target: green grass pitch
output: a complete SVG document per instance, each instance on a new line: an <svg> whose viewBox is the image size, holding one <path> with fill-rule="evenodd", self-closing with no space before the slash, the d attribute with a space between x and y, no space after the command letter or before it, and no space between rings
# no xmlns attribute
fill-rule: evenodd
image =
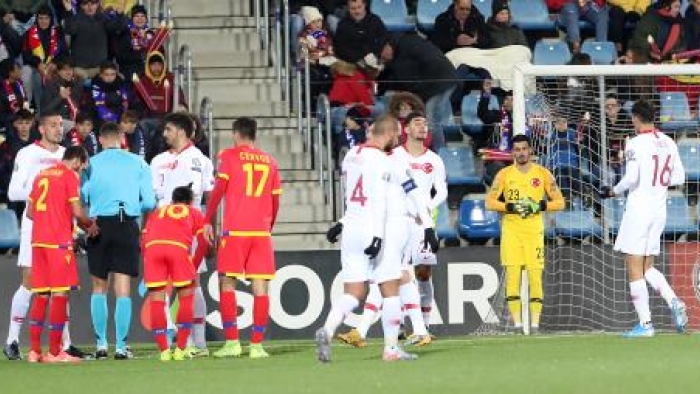
<svg viewBox="0 0 700 394"><path fill-rule="evenodd" d="M612 335L547 336L531 337L514 336L439 338L429 347L415 350L422 357L414 362L385 363L380 360L381 342L374 340L366 349L353 349L341 344L334 344L333 363L324 365L317 363L312 341L271 341L266 344L272 358L261 360L252 360L247 358L220 360L210 358L178 362L161 363L156 358L156 351L151 346L136 348L137 359L129 361L91 361L76 365L31 365L24 361L18 362L0 361L0 393L49 393L53 394L82 392L98 394L121 393L333 393L514 393L687 393L700 392L700 335L682 335L666 334L648 339L627 340Z"/></svg>

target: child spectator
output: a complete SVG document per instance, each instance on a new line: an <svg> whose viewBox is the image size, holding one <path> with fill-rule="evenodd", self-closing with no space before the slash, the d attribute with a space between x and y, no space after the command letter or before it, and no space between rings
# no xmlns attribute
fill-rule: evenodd
<svg viewBox="0 0 700 394"><path fill-rule="evenodd" d="M366 140L366 132L371 116L371 110L363 105L359 104L349 108L345 115L342 132L336 135L336 142L335 140L337 158L336 162L341 163L348 150L355 146L363 144Z"/></svg>
<svg viewBox="0 0 700 394"><path fill-rule="evenodd" d="M306 25L303 31L300 32L299 37L300 45L307 49L306 54L308 56L310 67L309 71L311 87L311 97L316 97L320 94L329 92L332 80L332 77L329 65L337 60L333 57L333 51L331 38L328 32L323 29L323 17L316 7L310 6L302 6L301 11Z"/></svg>
<svg viewBox="0 0 700 394"><path fill-rule="evenodd" d="M79 111L83 96L83 88L81 80L75 75L73 62L71 58L64 56L54 60L55 68L55 72L48 75L43 94L41 105L42 111L60 113L63 119L71 122L75 120Z"/></svg>
<svg viewBox="0 0 700 394"><path fill-rule="evenodd" d="M99 128L103 123L110 122L119 122L124 111L129 108L129 101L128 88L125 82L118 74L117 65L110 61L105 61L100 66L100 73L92 82L91 91L92 103L96 125Z"/></svg>
<svg viewBox="0 0 700 394"><path fill-rule="evenodd" d="M21 69L14 59L9 58L4 60L0 61L0 78L2 81L2 90L0 90L0 127L9 128L13 119L15 114L21 109L30 107L29 106L24 85L21 80Z"/></svg>
<svg viewBox="0 0 700 394"><path fill-rule="evenodd" d="M7 196L8 189L14 166L15 157L20 149L32 143L40 138L38 131L34 129L34 116L28 109L21 109L13 116L11 124L7 131L5 139L0 145L0 202L7 203L9 207L15 211L19 220L24 209L24 202L9 202Z"/></svg>
<svg viewBox="0 0 700 394"><path fill-rule="evenodd" d="M142 5L135 5L131 10L131 18L128 22L127 27L120 32L116 39L116 60L119 65L121 73L126 81L131 81L134 74L139 75L143 73L145 69L146 52L154 36L154 32L149 28L146 8Z"/></svg>
<svg viewBox="0 0 700 394"><path fill-rule="evenodd" d="M74 146L83 146L87 151L89 156L91 157L98 153L99 147L98 141L94 131L94 124L90 115L84 112L78 114L75 120L75 125L64 137L63 145L67 147Z"/></svg>
<svg viewBox="0 0 700 394"><path fill-rule="evenodd" d="M122 133L122 148L142 157L145 157L147 152L146 139L142 130L139 124L139 118L137 113L132 110L127 110L121 117L119 124L119 128Z"/></svg>

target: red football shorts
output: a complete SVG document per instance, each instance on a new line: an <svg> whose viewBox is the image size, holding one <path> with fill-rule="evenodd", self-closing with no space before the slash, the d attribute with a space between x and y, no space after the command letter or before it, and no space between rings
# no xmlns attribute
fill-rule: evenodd
<svg viewBox="0 0 700 394"><path fill-rule="evenodd" d="M73 250L57 248L32 247L31 283L33 292L55 292L68 291L72 289L76 289L79 283L77 266L75 256Z"/></svg>
<svg viewBox="0 0 700 394"><path fill-rule="evenodd" d="M174 287L182 287L190 285L196 279L196 271L188 250L178 246L172 245L155 244L145 248L144 255L144 281L147 288L164 287L171 281Z"/></svg>
<svg viewBox="0 0 700 394"><path fill-rule="evenodd" d="M275 265L272 241L272 237L268 236L253 237L233 236L226 236L221 239L217 257L217 269L220 274L227 276L254 279L273 279L275 271Z"/></svg>

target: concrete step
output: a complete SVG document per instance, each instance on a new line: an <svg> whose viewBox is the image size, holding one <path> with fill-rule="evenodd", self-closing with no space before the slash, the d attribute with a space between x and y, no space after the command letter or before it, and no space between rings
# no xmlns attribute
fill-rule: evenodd
<svg viewBox="0 0 700 394"><path fill-rule="evenodd" d="M256 145L262 149L269 152L280 152L299 153L303 153L303 141L296 136L296 132L290 132L286 134L288 135L262 134L256 138Z"/></svg>
<svg viewBox="0 0 700 394"><path fill-rule="evenodd" d="M291 170L280 170L280 175L284 183L285 182L296 182L309 181L318 183L318 171L314 170L296 170L298 169Z"/></svg>
<svg viewBox="0 0 700 394"><path fill-rule="evenodd" d="M285 182L283 185L283 192L280 201L280 205L293 209L306 205L321 206L325 204L324 198L324 194L317 182L289 182Z"/></svg>
<svg viewBox="0 0 700 394"><path fill-rule="evenodd" d="M325 235L308 234L306 235L273 235L273 241L274 249L278 251L316 250L339 249L339 243L331 244L325 239Z"/></svg>
<svg viewBox="0 0 700 394"><path fill-rule="evenodd" d="M277 222L279 223L322 222L327 222L332 220L331 208L323 204L319 204L317 205L302 205L291 207L285 209L283 208L279 210Z"/></svg>
<svg viewBox="0 0 700 394"><path fill-rule="evenodd" d="M174 15L174 27L177 31L185 29L204 29L227 28L255 28L255 18L248 16L184 16Z"/></svg>
<svg viewBox="0 0 700 394"><path fill-rule="evenodd" d="M197 48L210 48L215 49L221 52L226 52L252 50L256 50L261 48L260 34L253 28L218 28L216 29L183 29L177 31L177 40L179 44L187 44L194 50Z"/></svg>
<svg viewBox="0 0 700 394"><path fill-rule="evenodd" d="M198 98L197 102L206 96L213 100L214 103L219 102L227 102L231 103L236 102L256 101L260 102L281 101L281 87L274 82L256 81L245 81L228 79L230 80L204 80L196 81L195 86L195 97Z"/></svg>
<svg viewBox="0 0 700 394"><path fill-rule="evenodd" d="M203 47L190 47L193 55L193 67L265 67L269 66L269 61L267 51L261 50L237 51L219 50L208 45Z"/></svg>
<svg viewBox="0 0 700 394"><path fill-rule="evenodd" d="M174 0L172 3L172 15L180 17L185 17L190 16L194 17L213 16L253 16L252 2L245 0L207 0L203 1L183 0Z"/></svg>
<svg viewBox="0 0 700 394"><path fill-rule="evenodd" d="M335 223L331 221L318 221L320 222L297 223L279 223L275 224L274 233L279 234L291 235L294 234L325 234L328 229Z"/></svg>
<svg viewBox="0 0 700 394"><path fill-rule="evenodd" d="M233 118L237 118L243 116L247 116L256 118L261 117L279 117L288 116L290 111L286 102L277 101L265 102L246 101L244 102L231 102L213 101L213 111L216 117ZM228 122L223 128L230 128L232 123ZM218 128L217 123L215 120L215 128Z"/></svg>
<svg viewBox="0 0 700 394"><path fill-rule="evenodd" d="M231 79L254 80L263 80L276 81L276 72L274 67L199 67L193 67L193 72L195 79L200 80L215 79Z"/></svg>

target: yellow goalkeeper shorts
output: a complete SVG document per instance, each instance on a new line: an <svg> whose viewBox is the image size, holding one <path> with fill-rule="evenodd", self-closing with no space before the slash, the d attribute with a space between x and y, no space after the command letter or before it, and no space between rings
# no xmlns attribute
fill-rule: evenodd
<svg viewBox="0 0 700 394"><path fill-rule="evenodd" d="M512 233L503 231L500 248L502 265L507 267L512 266L524 266L527 268L540 269L544 269L544 236L543 232L531 234L525 234L516 232Z"/></svg>

